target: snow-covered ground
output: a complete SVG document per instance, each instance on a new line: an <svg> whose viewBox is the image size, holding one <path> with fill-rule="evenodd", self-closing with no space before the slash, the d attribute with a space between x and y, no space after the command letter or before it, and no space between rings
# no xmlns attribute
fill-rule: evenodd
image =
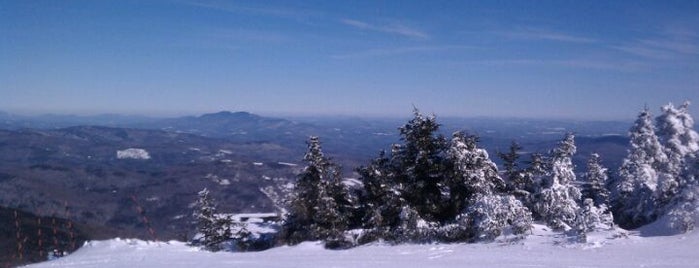
<svg viewBox="0 0 699 268"><path fill-rule="evenodd" d="M492 243L404 245L392 246L380 244L366 245L347 250L326 250L318 243L309 242L294 246L280 247L261 252L235 253L212 253L189 247L181 242L150 242L118 239L88 242L77 252L58 260L36 264L28 267L97 267L101 268L122 267L165 267L169 268L186 267L262 267L266 268L283 267L498 267L699 267L699 232L673 236L640 237L637 233L630 233L625 237L616 232L592 233L585 244L567 242L561 235L547 231L543 226L537 225L532 235L525 240L511 243L504 239Z"/></svg>

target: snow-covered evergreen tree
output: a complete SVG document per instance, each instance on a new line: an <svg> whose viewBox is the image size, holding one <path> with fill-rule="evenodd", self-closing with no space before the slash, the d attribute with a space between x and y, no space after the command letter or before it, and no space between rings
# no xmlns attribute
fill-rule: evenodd
<svg viewBox="0 0 699 268"><path fill-rule="evenodd" d="M308 150L304 157L307 165L299 177L289 198L288 214L283 225L283 231L288 242L293 244L309 240L331 240L335 242L342 237L342 233L348 228L348 221L353 211L353 202L346 187L342 182L339 168L324 156L318 137L310 137L308 144Z"/></svg>
<svg viewBox="0 0 699 268"><path fill-rule="evenodd" d="M375 159L367 166L358 168L364 187L364 193L361 199L363 204L364 217L363 222L365 223L364 228L371 229L379 233L387 233L392 226L397 226L400 218L401 209L408 203L401 197L401 192L396 182L395 178L394 167L389 159L382 150L379 157ZM375 235L380 236L380 234Z"/></svg>
<svg viewBox="0 0 699 268"><path fill-rule="evenodd" d="M490 160L487 152L483 149L477 147L477 138L474 136L467 136L460 132L454 134L447 151L447 159L452 167L453 171L452 177L448 184L450 191L450 201L454 212L450 214L452 218L460 212L464 210L466 206L471 205L468 203L476 194L489 195L498 192L504 192L505 188L505 183L500 176L496 164Z"/></svg>
<svg viewBox="0 0 699 268"><path fill-rule="evenodd" d="M568 133L564 139L560 141L558 145L552 152L551 172L546 184L538 195L535 206L536 211L547 223L552 228L561 230L568 229L575 224L576 217L579 207L578 203L581 197L581 192L573 183L576 179L572 162L572 157L576 151L576 147L574 143L574 134Z"/></svg>
<svg viewBox="0 0 699 268"><path fill-rule="evenodd" d="M425 117L416 110L415 117L400 129L403 143L393 145L390 155L382 154L368 165L357 170L364 185L364 192L361 199L367 202L364 206L364 220L368 229L363 236L365 242L381 239L397 242L408 241L417 242L440 241L467 241L497 236L505 227L514 230L528 230L531 223L531 213L513 196L507 194L504 180L500 176L496 165L491 161L487 152L477 146L477 136L469 136L457 132L449 142L436 133L438 126L434 117ZM476 204L484 208L475 209ZM497 222L497 224L486 223L489 221Z"/></svg>
<svg viewBox="0 0 699 268"><path fill-rule="evenodd" d="M442 229L443 235L447 240L458 241L458 239L477 240L490 240L500 235L505 228L511 227L516 234L522 234L531 227L531 214L527 208L523 206L521 202L506 192L505 183L500 176L496 164L490 160L487 152L483 149L477 147L477 138L473 136L467 136L462 133L454 133L447 152L447 159L453 169L454 174L451 185L452 205L457 204L462 214L456 214L455 225Z"/></svg>
<svg viewBox="0 0 699 268"><path fill-rule="evenodd" d="M472 198L474 203L468 207L461 219L468 219L467 228L470 238L476 240L492 240L503 233L506 228L511 228L512 233L519 236L525 236L527 231L531 230L532 226L532 219L531 214L527 208L518 200L513 195L493 194L485 194L479 193Z"/></svg>
<svg viewBox="0 0 699 268"><path fill-rule="evenodd" d="M620 167L618 176L612 184L612 209L619 225L625 228L635 228L655 220L656 216L657 204L655 194L659 178L665 169L664 167L668 161L666 156L655 132L650 111L646 107L639 115L629 132L630 142L630 148L627 156Z"/></svg>
<svg viewBox="0 0 699 268"><path fill-rule="evenodd" d="M670 227L675 232L683 233L695 229L696 225L699 220L699 155L695 152L687 157L685 163L679 182L681 182L679 189L679 193L673 197L663 211L668 217Z"/></svg>
<svg viewBox="0 0 699 268"><path fill-rule="evenodd" d="M202 236L193 244L200 244L206 249L212 251L218 251L223 249L223 243L232 236L230 226L232 222L229 216L222 218L217 216L216 206L213 199L210 197L210 193L208 189L205 188L198 193L198 198L195 205L195 209L193 214L197 227L198 233Z"/></svg>
<svg viewBox="0 0 699 268"><path fill-rule="evenodd" d="M521 192L523 193L514 195L532 212L532 217L536 220L543 220L543 216L538 213L537 204L543 190L548 185L547 183L550 172L550 162L542 154L536 153L530 154L530 159L528 162L528 167L523 170L522 174L526 192Z"/></svg>
<svg viewBox="0 0 699 268"><path fill-rule="evenodd" d="M507 153L498 153L498 155L503 161L503 174L506 181L507 187L508 192L513 193L524 191L526 191L527 183L524 176L523 172L519 167L519 163L518 161L520 157L520 151L522 148L517 142L513 141L512 142Z"/></svg>
<svg viewBox="0 0 699 268"><path fill-rule="evenodd" d="M583 200L589 198L593 200L595 206L600 206L602 205L609 206L609 192L606 187L608 178L607 169L601 163L600 157L597 153L593 153L588 160L587 165L587 169L583 176L584 181L582 192L582 196Z"/></svg>
<svg viewBox="0 0 699 268"><path fill-rule="evenodd" d="M579 212L579 218L584 227L583 230L586 231L600 230L612 228L614 224L613 217L604 204L600 205L595 205L593 199L588 198L583 201L580 214Z"/></svg>
<svg viewBox="0 0 699 268"><path fill-rule="evenodd" d="M425 116L415 109L413 119L400 128L401 140L405 143L401 146L396 148L392 154L392 161L396 161L400 169L395 170L397 183L402 184L401 194L413 209L417 211L422 218L429 221L443 221L449 216L443 214L446 209L448 197L446 190L444 153L446 146L446 139L437 133L439 126L434 116Z"/></svg>
<svg viewBox="0 0 699 268"><path fill-rule="evenodd" d="M683 170L685 167L686 158L696 153L699 149L699 136L693 128L693 120L688 110L689 102L685 102L682 106L676 108L672 103L666 105L661 108L661 114L656 118L657 134L660 141L664 148L664 152L667 157L662 167L663 171L659 179L656 195L658 202L660 206L666 205L670 200L682 190L682 184L686 184L682 180Z"/></svg>

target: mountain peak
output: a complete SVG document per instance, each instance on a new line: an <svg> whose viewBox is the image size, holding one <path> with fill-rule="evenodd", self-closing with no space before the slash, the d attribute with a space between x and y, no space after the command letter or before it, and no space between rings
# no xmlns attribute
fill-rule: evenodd
<svg viewBox="0 0 699 268"><path fill-rule="evenodd" d="M243 111L234 112L228 111L221 111L216 113L204 114L199 117L202 119L248 119L259 118L260 116L247 112Z"/></svg>

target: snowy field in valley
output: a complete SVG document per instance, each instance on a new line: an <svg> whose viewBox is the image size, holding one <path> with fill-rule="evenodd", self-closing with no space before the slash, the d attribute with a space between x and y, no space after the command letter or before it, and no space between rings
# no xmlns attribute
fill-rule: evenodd
<svg viewBox="0 0 699 268"><path fill-rule="evenodd" d="M266 268L281 267L496 267L696 267L699 263L699 232L672 236L641 237L635 232L630 232L625 237L616 232L591 233L584 244L568 242L561 234L547 231L540 225L535 225L535 230L526 240L510 243L504 239L489 243L467 244L435 244L390 246L381 244L370 244L347 250L325 250L320 243L307 242L296 246L284 246L260 252L234 253L219 252L213 253L190 247L181 242L152 242L119 239L89 242L76 252L61 259L27 266L32 268L49 267L97 267L101 268L122 267L165 267L169 268L186 267L262 267Z"/></svg>

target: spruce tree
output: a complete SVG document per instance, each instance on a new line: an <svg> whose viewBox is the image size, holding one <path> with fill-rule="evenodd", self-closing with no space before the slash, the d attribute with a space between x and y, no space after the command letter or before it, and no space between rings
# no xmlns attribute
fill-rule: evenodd
<svg viewBox="0 0 699 268"><path fill-rule="evenodd" d="M348 228L348 221L353 211L353 202L346 187L342 182L339 168L324 155L318 137L310 137L308 144L308 149L304 157L307 165L297 180L289 202L288 214L283 225L283 231L288 242L292 244L310 240L323 240L337 242L342 237L342 233Z"/></svg>
<svg viewBox="0 0 699 268"><path fill-rule="evenodd" d="M452 178L450 182L450 201L454 208L455 213L451 214L453 218L468 205L467 201L477 194L488 195L505 192L505 183L500 176L495 163L490 160L487 152L483 149L477 147L477 137L473 136L467 136L460 132L456 132L453 136L447 152L447 159L453 170Z"/></svg>
<svg viewBox="0 0 699 268"><path fill-rule="evenodd" d="M367 166L361 167L357 170L362 180L364 188L364 193L361 199L362 201L364 214L363 216L364 228L372 229L377 232L377 236L388 233L392 226L397 226L399 221L401 210L407 203L401 196L401 192L396 183L395 178L394 166L390 158L386 156L385 152L381 151L379 157L375 159Z"/></svg>
<svg viewBox="0 0 699 268"><path fill-rule="evenodd" d="M656 118L657 133L660 141L664 148L664 152L667 157L662 167L663 171L659 179L656 195L660 206L666 205L670 199L671 199L681 191L685 182L682 181L683 170L686 166L686 158L692 155L699 150L699 136L693 128L693 120L688 110L689 102L685 102L682 106L676 108L672 103L666 105L661 108L662 113Z"/></svg>
<svg viewBox="0 0 699 268"><path fill-rule="evenodd" d="M445 206L449 197L444 195L446 186L445 177L444 152L446 148L446 139L441 135L437 134L439 127L434 116L425 116L415 109L414 118L400 128L401 140L405 143L392 153L393 161L397 161L400 169L396 171L396 181L402 185L401 194L423 219L430 221L443 221L449 217L443 214L449 208Z"/></svg>
<svg viewBox="0 0 699 268"><path fill-rule="evenodd" d="M580 190L573 183L576 179L572 162L572 157L576 151L576 147L574 143L574 134L568 133L564 139L559 142L557 147L552 152L552 159L550 176L546 182L546 184L540 193L535 208L540 216L544 219L551 228L560 230L567 229L574 226L579 207L578 203L581 196Z"/></svg>
<svg viewBox="0 0 699 268"><path fill-rule="evenodd" d="M519 165L520 151L522 148L517 142L513 141L512 142L507 153L498 153L499 157L503 160L503 164L504 170L503 174L506 180L507 190L509 193L513 195L524 204L528 203L532 195L533 187L534 189L533 179L535 171L520 168Z"/></svg>
<svg viewBox="0 0 699 268"><path fill-rule="evenodd" d="M206 250L213 251L218 251L223 249L222 243L228 240L231 236L231 231L230 227L232 222L230 216L222 218L218 217L214 200L210 197L210 193L208 189L205 188L198 193L198 197L193 215L194 216L198 231L201 235L201 239L194 242L202 245Z"/></svg>
<svg viewBox="0 0 699 268"><path fill-rule="evenodd" d="M682 181L684 182L683 186L678 194L674 196L667 208L665 210L669 218L670 227L674 229L674 231L682 233L694 230L699 219L699 157L694 156L687 159L687 165Z"/></svg>
<svg viewBox="0 0 699 268"><path fill-rule="evenodd" d="M523 170L523 177L526 193L514 195L519 198L522 202L532 213L532 217L536 220L543 220L543 215L540 215L537 206L543 190L548 184L546 183L550 173L550 163L541 153L534 153L530 155L530 159L528 162L528 167Z"/></svg>
<svg viewBox="0 0 699 268"><path fill-rule="evenodd" d="M513 192L525 189L525 184L523 180L523 175L519 167L518 159L520 158L519 152L522 148L519 144L514 141L513 140L507 153L498 153L498 155L503 161L503 174L507 184L507 188L509 192Z"/></svg>
<svg viewBox="0 0 699 268"><path fill-rule="evenodd" d="M582 196L583 200L590 198L593 202L595 206L609 206L609 192L606 188L608 178L607 169L603 165L602 167L600 156L596 153L592 153L587 163L587 171L583 174L583 178L585 181L583 185Z"/></svg>
<svg viewBox="0 0 699 268"><path fill-rule="evenodd" d="M496 194L488 195L479 193L472 198L473 202L466 210L460 219L467 219L466 225L468 232L468 236L471 240L478 241L487 241L492 240L503 233L506 227L511 227L512 233L520 237L526 236L526 232L530 231L532 227L532 219L530 211L518 200L514 196L505 194Z"/></svg>
<svg viewBox="0 0 699 268"><path fill-rule="evenodd" d="M472 240L491 240L500 235L506 227L511 226L516 235L523 235L525 230L529 230L531 226L531 213L520 201L506 191L505 183L500 176L496 165L490 160L487 152L483 149L477 147L477 136L467 136L462 133L456 132L451 140L447 154L447 159L453 169L452 186L452 204L459 205L458 209L461 214L456 214L455 220L456 226L444 228L443 235L447 241Z"/></svg>
<svg viewBox="0 0 699 268"><path fill-rule="evenodd" d="M611 195L612 203L612 209L615 218L621 227L628 228L635 228L655 220L658 206L655 193L659 178L663 172L667 158L655 132L650 111L646 108L640 112L636 121L629 131L630 145L627 156L623 161L619 169L619 175L613 183Z"/></svg>

